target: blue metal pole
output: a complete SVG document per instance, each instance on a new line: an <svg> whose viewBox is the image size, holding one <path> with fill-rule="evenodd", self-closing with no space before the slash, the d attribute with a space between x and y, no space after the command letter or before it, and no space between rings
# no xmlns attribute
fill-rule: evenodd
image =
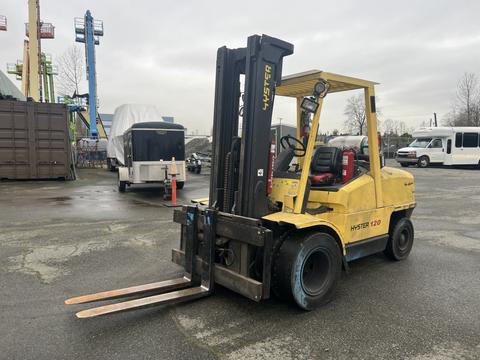
<svg viewBox="0 0 480 360"><path fill-rule="evenodd" d="M87 50L86 54L87 58L87 68L89 87L89 106L90 128L90 138L97 138L98 134L96 121L97 107L97 100L96 77L95 49L94 26L93 17L88 9L85 15L85 38Z"/></svg>

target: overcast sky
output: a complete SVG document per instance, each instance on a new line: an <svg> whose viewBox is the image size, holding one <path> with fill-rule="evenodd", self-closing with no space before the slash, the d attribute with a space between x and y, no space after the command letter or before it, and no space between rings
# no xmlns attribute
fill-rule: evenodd
<svg viewBox="0 0 480 360"><path fill-rule="evenodd" d="M221 46L245 47L248 35L264 33L294 43L294 54L284 59L283 75L314 69L328 71L380 82L377 91L382 117L405 122L408 126L415 127L430 119L434 111L442 118L449 110L454 98L456 84L464 72L480 73L480 0L358 1L243 1L81 0L41 0L41 19L56 26L56 39L42 41L43 51L57 57L74 44L73 17L82 17L89 8L94 17L104 21L105 34L97 50L98 89L101 112L113 112L116 107L125 103L156 104L164 114L173 116L190 130L209 133L212 125L216 49ZM21 58L24 26L27 16L27 0L1 0L0 13L8 18L9 31L0 33L0 65L5 71L5 64ZM344 119L345 96L337 94L328 96L324 106L325 114L321 124L322 130L341 129ZM291 123L295 122L293 103L277 100L273 122Z"/></svg>

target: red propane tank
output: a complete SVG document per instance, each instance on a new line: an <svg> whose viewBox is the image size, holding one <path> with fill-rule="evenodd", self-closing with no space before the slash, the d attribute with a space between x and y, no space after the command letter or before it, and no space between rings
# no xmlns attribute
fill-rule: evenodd
<svg viewBox="0 0 480 360"><path fill-rule="evenodd" d="M349 181L353 178L354 172L354 152L350 150L347 150L343 152L342 166L342 183L345 183Z"/></svg>

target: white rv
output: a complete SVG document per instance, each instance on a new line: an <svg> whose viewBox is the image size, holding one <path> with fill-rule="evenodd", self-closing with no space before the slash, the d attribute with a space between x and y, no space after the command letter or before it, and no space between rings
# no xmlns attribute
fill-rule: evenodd
<svg viewBox="0 0 480 360"><path fill-rule="evenodd" d="M429 127L425 128L421 128L413 132L414 141L407 147L399 149L396 154L396 160L404 167L414 164L420 167L426 167L431 163L447 165L480 165L480 145L479 141L480 135L480 127Z"/></svg>

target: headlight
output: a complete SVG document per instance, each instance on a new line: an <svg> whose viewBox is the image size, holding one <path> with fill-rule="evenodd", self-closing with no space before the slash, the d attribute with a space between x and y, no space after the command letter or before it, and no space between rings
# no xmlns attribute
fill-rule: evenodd
<svg viewBox="0 0 480 360"><path fill-rule="evenodd" d="M317 110L319 105L315 100L314 98L310 98L306 97L302 100L301 107L301 108L307 112L311 113L315 113Z"/></svg>
<svg viewBox="0 0 480 360"><path fill-rule="evenodd" d="M416 151L411 151L408 153L408 157L412 158L416 158L417 156L417 155Z"/></svg>
<svg viewBox="0 0 480 360"><path fill-rule="evenodd" d="M201 165L201 160L197 160L197 165Z"/></svg>

